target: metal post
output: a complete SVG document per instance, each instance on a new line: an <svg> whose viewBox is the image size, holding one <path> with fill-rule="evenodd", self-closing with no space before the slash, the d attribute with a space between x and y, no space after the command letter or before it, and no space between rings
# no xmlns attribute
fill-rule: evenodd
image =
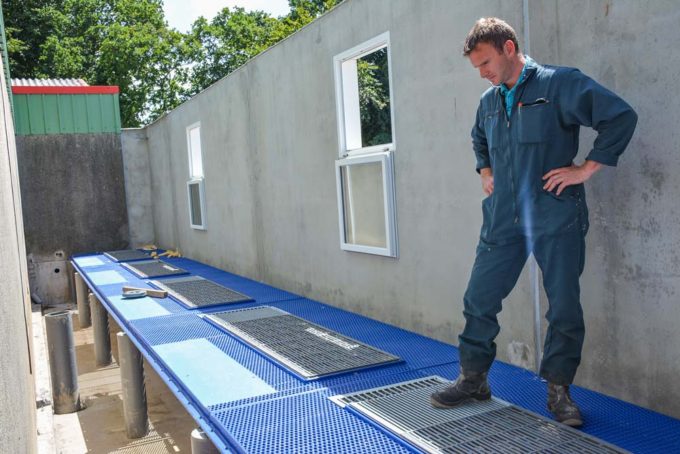
<svg viewBox="0 0 680 454"><path fill-rule="evenodd" d="M199 428L195 428L191 433L191 454L219 454L219 452L210 439L205 435L204 431Z"/></svg>
<svg viewBox="0 0 680 454"><path fill-rule="evenodd" d="M117 340L120 363L120 367L125 425L128 438L140 438L146 435L148 431L147 408L146 395L144 381L143 361L140 352L125 333L119 332L117 335Z"/></svg>
<svg viewBox="0 0 680 454"><path fill-rule="evenodd" d="M108 313L94 294L89 294L89 300L94 341L95 361L97 367L103 367L111 364L111 346L109 334Z"/></svg>
<svg viewBox="0 0 680 454"><path fill-rule="evenodd" d="M81 275L78 272L74 273L76 288L76 301L77 305L79 322L80 328L85 328L91 326L91 321L90 310L88 302L88 289Z"/></svg>
<svg viewBox="0 0 680 454"><path fill-rule="evenodd" d="M58 311L45 316L45 323L48 347L54 409L54 413L59 414L73 413L81 409L76 362L71 311Z"/></svg>

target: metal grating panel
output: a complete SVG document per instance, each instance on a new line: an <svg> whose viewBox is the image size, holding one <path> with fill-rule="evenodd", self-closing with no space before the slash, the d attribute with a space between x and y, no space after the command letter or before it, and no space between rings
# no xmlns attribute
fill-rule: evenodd
<svg viewBox="0 0 680 454"><path fill-rule="evenodd" d="M140 261L129 263L121 263L121 265L136 275L143 278L147 278L165 276L170 276L184 274L188 274L188 272L180 268L169 264L161 260L150 260L146 261Z"/></svg>
<svg viewBox="0 0 680 454"><path fill-rule="evenodd" d="M398 357L376 349L353 339L319 326L275 308L265 306L260 308L214 313L206 317L279 363L306 379L311 379L399 361Z"/></svg>
<svg viewBox="0 0 680 454"><path fill-rule="evenodd" d="M151 283L159 288L167 291L176 300L190 308L214 306L215 305L239 303L252 301L252 298L203 278L198 276L185 277L169 279L162 281L151 281Z"/></svg>
<svg viewBox="0 0 680 454"><path fill-rule="evenodd" d="M475 402L452 409L445 410L433 408L430 403L430 394L452 384L441 377L433 376L342 396L332 396L331 400L342 406L348 406L427 453L505 452L510 453L542 452L559 453L617 453L624 452L604 442L588 436L578 431L495 398L485 402Z"/></svg>
<svg viewBox="0 0 680 454"><path fill-rule="evenodd" d="M149 254L148 254L141 250L135 249L129 250L122 250L110 251L104 252L104 255L116 262L122 262L140 260L146 260L150 258Z"/></svg>

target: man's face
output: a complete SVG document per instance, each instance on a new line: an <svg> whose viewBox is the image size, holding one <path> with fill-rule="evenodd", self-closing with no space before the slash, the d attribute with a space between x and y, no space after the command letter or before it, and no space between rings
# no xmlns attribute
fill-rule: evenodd
<svg viewBox="0 0 680 454"><path fill-rule="evenodd" d="M480 77L486 79L494 85L498 85L508 82L512 76L512 64L506 48L502 53L498 52L493 45L486 43L479 43L469 55L469 59L472 65L479 70Z"/></svg>

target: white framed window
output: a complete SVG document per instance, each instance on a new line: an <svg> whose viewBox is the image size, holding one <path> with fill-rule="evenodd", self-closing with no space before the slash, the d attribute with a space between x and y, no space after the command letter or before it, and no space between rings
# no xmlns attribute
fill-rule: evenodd
<svg viewBox="0 0 680 454"><path fill-rule="evenodd" d="M187 187L189 214L190 226L195 229L202 230L206 230L207 226L206 219L203 161L201 144L200 125L200 121L191 125L186 128L189 166L189 179L187 182Z"/></svg>
<svg viewBox="0 0 680 454"><path fill-rule="evenodd" d="M205 199L204 178L194 179L187 182L187 187L189 207L190 226L195 229L206 230L207 226L205 212Z"/></svg>
<svg viewBox="0 0 680 454"><path fill-rule="evenodd" d="M398 256L393 155L396 149L396 144L394 131L389 31L333 57L334 66L339 145L339 157L335 162L341 250L346 250L394 257Z"/></svg>
<svg viewBox="0 0 680 454"><path fill-rule="evenodd" d="M186 129L187 133L188 154L189 162L189 173L190 179L202 178L204 177L203 168L203 163L200 132L200 122L188 126Z"/></svg>
<svg viewBox="0 0 680 454"><path fill-rule="evenodd" d="M389 151L353 156L336 160L336 179L338 199L340 239L341 249L394 257L398 256L395 214L395 197L393 173L393 153Z"/></svg>
<svg viewBox="0 0 680 454"><path fill-rule="evenodd" d="M334 57L334 68L337 117L338 121L339 157L371 152L395 150L391 72L391 65L389 31L378 36Z"/></svg>

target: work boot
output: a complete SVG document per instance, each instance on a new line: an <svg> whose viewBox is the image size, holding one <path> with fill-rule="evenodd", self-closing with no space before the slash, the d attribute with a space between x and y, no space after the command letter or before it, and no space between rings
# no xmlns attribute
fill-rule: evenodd
<svg viewBox="0 0 680 454"><path fill-rule="evenodd" d="M451 408L472 400L484 401L491 398L491 392L487 380L487 372L478 373L468 372L461 370L459 377L453 384L440 391L436 392L431 395L431 403L433 407L440 408Z"/></svg>
<svg viewBox="0 0 680 454"><path fill-rule="evenodd" d="M552 383L548 383L547 388L548 392L547 403L548 410L553 413L555 420L569 426L578 427L583 424L582 418L579 409L571 397L568 385L557 385Z"/></svg>

